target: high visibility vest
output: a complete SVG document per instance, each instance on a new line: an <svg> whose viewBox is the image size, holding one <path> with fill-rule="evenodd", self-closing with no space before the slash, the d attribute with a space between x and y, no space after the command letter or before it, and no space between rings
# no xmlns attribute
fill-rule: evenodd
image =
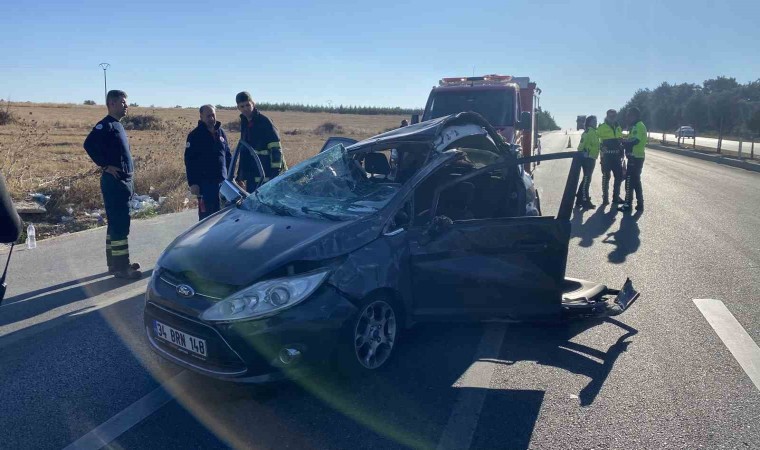
<svg viewBox="0 0 760 450"><path fill-rule="evenodd" d="M589 128L582 134L578 149L578 151L586 152L586 155L590 158L596 159L599 155L600 149L600 143L596 128Z"/></svg>
<svg viewBox="0 0 760 450"><path fill-rule="evenodd" d="M634 145L632 149L632 153L635 158L643 159L645 156L645 148L648 142L648 137L647 130L645 126L642 121L638 121L631 129L629 133L629 140L637 139L639 140L638 144Z"/></svg>

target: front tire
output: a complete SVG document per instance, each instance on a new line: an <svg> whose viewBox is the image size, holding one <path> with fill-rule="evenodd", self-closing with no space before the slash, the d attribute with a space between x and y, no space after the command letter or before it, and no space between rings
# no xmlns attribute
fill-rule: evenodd
<svg viewBox="0 0 760 450"><path fill-rule="evenodd" d="M400 310L391 297L387 295L377 295L363 301L357 311L349 322L343 335L339 355L339 364L343 370L351 374L377 370L384 366L391 357L396 347L400 329L402 324Z"/></svg>

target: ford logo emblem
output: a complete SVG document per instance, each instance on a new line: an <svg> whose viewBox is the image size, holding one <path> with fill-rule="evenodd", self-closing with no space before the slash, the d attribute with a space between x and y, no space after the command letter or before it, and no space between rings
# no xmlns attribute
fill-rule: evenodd
<svg viewBox="0 0 760 450"><path fill-rule="evenodd" d="M176 291L178 295L185 298L189 298L195 295L195 291L194 290L191 286L184 284L177 286Z"/></svg>

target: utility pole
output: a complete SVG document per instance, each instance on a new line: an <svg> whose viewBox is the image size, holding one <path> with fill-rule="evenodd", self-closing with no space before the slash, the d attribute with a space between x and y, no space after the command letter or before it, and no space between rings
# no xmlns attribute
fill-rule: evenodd
<svg viewBox="0 0 760 450"><path fill-rule="evenodd" d="M110 65L109 63L100 63L99 65L102 69L104 73L104 102L106 101L107 93L107 77L106 72Z"/></svg>

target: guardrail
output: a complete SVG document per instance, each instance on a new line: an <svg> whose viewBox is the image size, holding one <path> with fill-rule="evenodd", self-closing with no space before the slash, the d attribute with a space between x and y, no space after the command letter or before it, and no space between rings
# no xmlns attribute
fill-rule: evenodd
<svg viewBox="0 0 760 450"><path fill-rule="evenodd" d="M659 142L663 144L676 144L678 148L684 148L716 153L741 158L755 159L755 139L734 141L730 140L696 136L695 138L686 137L682 138L678 138L673 134L652 131L648 133L650 142L654 143Z"/></svg>

